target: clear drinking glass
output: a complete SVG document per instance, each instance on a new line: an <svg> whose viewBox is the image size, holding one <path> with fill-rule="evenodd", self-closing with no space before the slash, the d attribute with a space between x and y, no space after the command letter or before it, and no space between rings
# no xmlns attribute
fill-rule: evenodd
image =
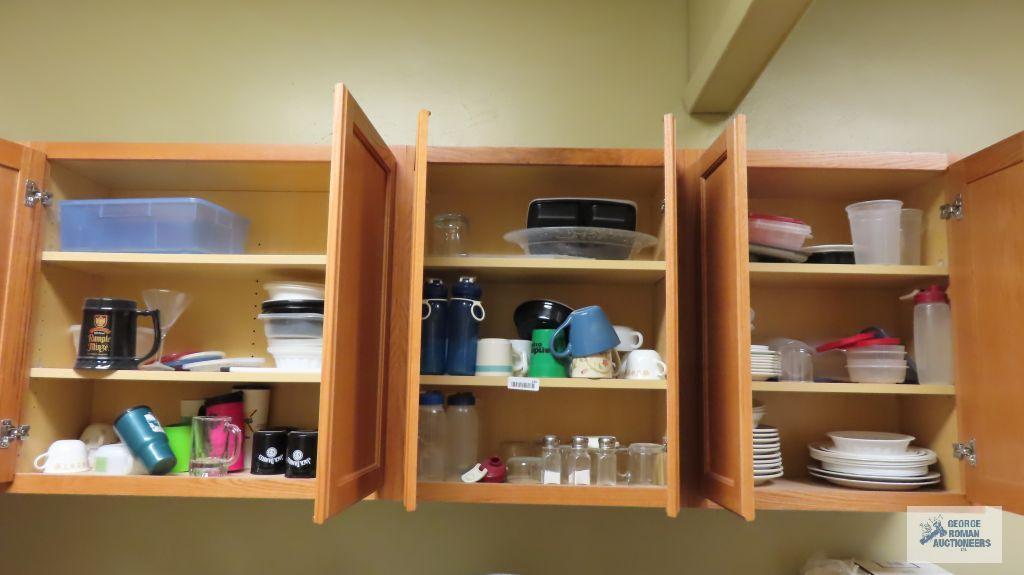
<svg viewBox="0 0 1024 575"><path fill-rule="evenodd" d="M596 477L594 482L596 485L611 486L617 485L617 442L614 436L604 436L599 439L599 447L595 451L593 465Z"/></svg>
<svg viewBox="0 0 1024 575"><path fill-rule="evenodd" d="M434 232L434 253L439 256L463 256L467 255L466 247L469 222L465 215L457 213L446 213L437 215L433 218Z"/></svg>
<svg viewBox="0 0 1024 575"><path fill-rule="evenodd" d="M192 418L192 440L189 470L189 475L197 477L217 477L227 475L229 467L235 463L241 455L243 444L242 430L230 422L230 416L197 416Z"/></svg>
<svg viewBox="0 0 1024 575"><path fill-rule="evenodd" d="M629 474L629 485L651 486L664 484L664 473L660 470L664 464L661 454L665 452L665 446L651 443L633 443L628 448L630 461Z"/></svg>

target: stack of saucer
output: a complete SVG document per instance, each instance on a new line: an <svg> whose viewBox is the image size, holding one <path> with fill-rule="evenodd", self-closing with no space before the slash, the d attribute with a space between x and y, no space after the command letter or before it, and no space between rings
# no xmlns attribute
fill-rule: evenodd
<svg viewBox="0 0 1024 575"><path fill-rule="evenodd" d="M841 486L868 490L905 491L939 483L941 479L940 472L929 472L929 465L936 462L937 456L932 450L908 445L914 438L908 435L890 433L857 431L829 432L832 443L818 442L809 445L810 457L820 463L808 465L808 473L812 476Z"/></svg>
<svg viewBox="0 0 1024 575"><path fill-rule="evenodd" d="M752 379L755 381L763 381L772 378L776 378L780 375L781 369L780 355L778 351L773 351L766 345L751 345L751 365Z"/></svg>
<svg viewBox="0 0 1024 575"><path fill-rule="evenodd" d="M754 406L753 451L754 483L758 485L783 476L783 470L780 437L778 429L767 425L757 425L764 414L764 405L756 402Z"/></svg>

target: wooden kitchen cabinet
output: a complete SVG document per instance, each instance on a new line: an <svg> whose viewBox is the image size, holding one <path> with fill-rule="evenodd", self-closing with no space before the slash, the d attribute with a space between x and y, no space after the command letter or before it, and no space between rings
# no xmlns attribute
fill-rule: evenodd
<svg viewBox="0 0 1024 575"><path fill-rule="evenodd" d="M1011 512L1024 512L1024 476L1020 466L1024 445L1009 425L1020 416L1024 390L1011 339L1024 317L1024 284L1017 256L1023 247L1017 225L1024 206L1024 135L1020 134L954 163L943 154L747 151L745 145L745 118L739 115L710 149L683 151L684 195L699 195L702 248L706 253L701 304L705 315L704 342L699 355L704 368L699 464L689 474L701 478L708 506L719 504L751 520L756 509L903 511L907 505L1000 505ZM933 283L948 284L953 318L956 377L955 385L907 385L750 382L750 307L756 311L756 342L779 336L811 341L847 335L874 324L903 339L913 351L912 304L898 301L900 295ZM813 225L815 244L850 243L844 206L859 200L893 198L926 212L922 266L892 266L748 263L747 252L747 212L776 213L802 219ZM935 450L943 480L939 486L906 492L863 491L839 487L807 477L808 442L825 439L826 431L859 429L907 433L916 437L914 444ZM764 422L780 429L785 477L755 488L752 481L751 406L753 397L767 404ZM977 458L969 463L955 457L954 444L971 445Z"/></svg>
<svg viewBox="0 0 1024 575"><path fill-rule="evenodd" d="M397 176L408 148L388 148L346 89L337 87L332 146L40 143L30 147L0 141L0 190L3 202L5 277L2 305L0 415L15 426L30 425L28 436L0 450L0 480L9 493L36 493L306 499L314 501L314 520L319 523L385 487L385 421L392 335L400 340L409 323L391 316L391 296L407 291L392 278L399 193L410 184ZM35 471L31 461L56 439L75 438L91 421L111 422L124 408L147 403L165 424L177 422L180 400L213 396L241 383L266 383L273 389L269 424L320 429L317 479L292 479L235 473L224 479L181 476L46 475ZM282 279L326 282L323 374L287 373L258 374L131 371L75 371L69 326L80 322L85 297L121 297L141 302L141 289L160 287L189 292L194 301L168 334L175 348L218 349L230 356L268 356L260 314L264 282ZM206 198L251 220L246 253L237 255L60 252L56 202L68 199L191 196ZM53 196L45 201L25 202L28 185Z"/></svg>
<svg viewBox="0 0 1024 575"><path fill-rule="evenodd" d="M307 499L320 523L365 497L401 499L410 511L421 501L645 507L676 515L680 507L723 507L751 520L757 509L901 511L908 505L989 504L1024 513L1024 445L1010 427L1024 404L1024 374L1010 345L1024 318L1019 216L1024 213L1024 136L1018 135L954 163L944 154L748 151L745 117L737 116L707 150L677 149L673 117L664 118L662 149L450 148L428 147L428 112L420 112L415 146L386 146L345 88L338 86L332 146L57 143L22 145L0 141L3 285L0 305L0 416L10 439L0 451L0 489L14 493ZM177 419L179 400L214 395L245 381L272 385L271 424L320 429L318 478L302 480L234 474L224 479L134 476L43 475L31 467L32 458L56 439L75 437L90 421L109 421L127 407L146 402L165 423ZM474 274L483 286L488 317L480 336L513 338L512 309L526 299L551 298L578 306L600 304L615 323L638 328L669 365L665 381L548 379L537 393L508 390L503 378L419 375L420 317L423 278ZM267 355L259 312L264 282L283 278L326 282L324 361L322 375L74 371L68 326L79 322L82 299L93 295L140 299L144 288L165 287L191 292L195 301L169 334L173 346L223 350L230 356ZM417 482L418 395L424 389L473 392L479 400L482 454L497 453L503 440L535 440L544 434L614 434L622 443L666 441L665 486L653 488ZM784 336L810 339L845 335L876 324L912 343L912 307L896 298L929 283L948 284L954 318L957 379L953 386L751 382L749 308L757 309L755 340ZM249 243L244 255L186 255L60 252L55 202L63 199L190 196L206 198L251 219ZM811 222L817 243L848 243L845 204L894 197L927 213L921 266L848 266L748 263L747 212L783 213ZM631 260L512 259L521 249L502 240L503 233L524 227L527 204L533 198L555 196L623 198L638 204L638 230L658 237L656 249ZM808 479L806 444L841 428L905 432L938 453L942 485L913 492L857 491ZM752 475L751 402L755 397L769 407L765 422L780 428L786 477L755 488ZM470 219L469 257L447 258L430 255L431 217L454 210ZM973 441L976 459L971 465L954 458L953 444ZM940 210L961 198L962 219L940 220Z"/></svg>
<svg viewBox="0 0 1024 575"><path fill-rule="evenodd" d="M665 380L645 381L629 380L541 379L539 392L508 390L505 378L419 375L420 330L414 328L408 351L405 433L404 502L413 511L420 501L657 507L674 517L680 506L679 355L687 353L678 346L678 284L675 128L672 116L664 118L664 149L435 148L427 146L428 113L422 112L417 139L412 259L402 273L414 278L404 312L414 317L421 313L422 283L426 277L441 277L449 285L461 275L475 276L482 287L487 319L481 323L481 337L517 338L512 317L516 305L531 299L555 299L575 308L600 304L614 324L629 325L645 334L645 347L657 349L669 367ZM418 392L435 389L446 392L473 391L481 422L480 455L498 454L503 441L537 442L546 434L558 434L565 441L574 434L614 435L623 446L636 442L667 442L665 485L657 487L417 482ZM630 260L572 260L538 257L521 258L522 249L501 239L506 232L526 227L527 206L533 198L569 197L629 199L637 203L637 230L658 237L657 247ZM432 257L428 239L435 214L458 212L469 218L467 257Z"/></svg>

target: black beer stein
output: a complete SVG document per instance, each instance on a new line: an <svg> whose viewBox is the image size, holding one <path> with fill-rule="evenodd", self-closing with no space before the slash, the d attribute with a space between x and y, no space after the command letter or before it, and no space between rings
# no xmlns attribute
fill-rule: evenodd
<svg viewBox="0 0 1024 575"><path fill-rule="evenodd" d="M159 310L139 310L135 301L110 298L90 298L85 300L75 369L102 369L106 370L129 369L137 369L139 364L156 354L160 348L162 337L160 323ZM154 341L152 347L144 357L135 357L137 332L137 321L139 316L151 316L154 329Z"/></svg>

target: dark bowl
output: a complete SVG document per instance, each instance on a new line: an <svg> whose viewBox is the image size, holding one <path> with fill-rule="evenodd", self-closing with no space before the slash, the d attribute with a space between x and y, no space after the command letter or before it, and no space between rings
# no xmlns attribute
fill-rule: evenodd
<svg viewBox="0 0 1024 575"><path fill-rule="evenodd" d="M520 338L526 340L531 340L533 329L555 329L566 320L573 309L559 302L551 300L530 300L522 303L515 309L513 318Z"/></svg>

